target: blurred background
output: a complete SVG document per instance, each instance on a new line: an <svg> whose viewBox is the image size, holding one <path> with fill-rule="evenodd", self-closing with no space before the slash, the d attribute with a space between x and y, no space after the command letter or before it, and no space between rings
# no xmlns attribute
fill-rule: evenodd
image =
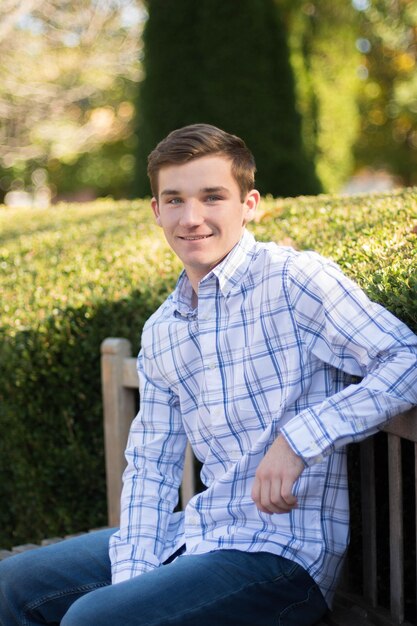
<svg viewBox="0 0 417 626"><path fill-rule="evenodd" d="M4 0L0 3L0 201L9 206L46 206L62 200L83 201L105 196L123 198L147 196L146 154L170 129L194 122L210 122L242 136L255 154L258 165L258 185L262 193L283 196L321 193L351 193L373 190L382 191L417 184L417 3L411 0L157 0Z"/></svg>

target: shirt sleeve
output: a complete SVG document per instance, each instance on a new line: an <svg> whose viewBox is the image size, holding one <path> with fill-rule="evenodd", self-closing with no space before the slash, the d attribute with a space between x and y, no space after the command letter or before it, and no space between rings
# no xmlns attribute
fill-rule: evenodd
<svg viewBox="0 0 417 626"><path fill-rule="evenodd" d="M408 327L379 305L370 301L361 289L343 274L337 266L313 253L302 253L298 257L293 268L287 274L286 288L295 330L304 346L309 358L329 364L339 370L360 378L361 382L349 386L320 403L300 412L280 430L294 451L309 465L319 462L339 447L351 442L360 440L373 433L387 420L417 404L417 338Z"/></svg>
<svg viewBox="0 0 417 626"><path fill-rule="evenodd" d="M147 359L142 350L138 358L138 368L140 387L140 411L132 423L126 450L127 466L123 476L123 487L121 499L121 515L120 528L110 539L109 551L112 568L112 582L117 583L135 577L160 565L160 557L164 549L168 526L174 509L178 501L178 491L182 476L186 443L186 438L179 409L177 396L158 379L153 370L152 359Z"/></svg>

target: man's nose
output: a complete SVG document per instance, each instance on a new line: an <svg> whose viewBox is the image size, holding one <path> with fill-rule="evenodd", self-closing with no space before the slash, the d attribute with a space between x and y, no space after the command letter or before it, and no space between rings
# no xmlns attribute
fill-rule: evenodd
<svg viewBox="0 0 417 626"><path fill-rule="evenodd" d="M188 226L195 226L201 224L204 220L200 204L194 200L190 200L183 204L183 209L181 215L180 221L181 225Z"/></svg>

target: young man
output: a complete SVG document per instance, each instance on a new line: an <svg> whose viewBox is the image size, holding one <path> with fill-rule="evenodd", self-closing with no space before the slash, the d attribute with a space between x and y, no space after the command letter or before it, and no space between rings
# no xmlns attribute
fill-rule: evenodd
<svg viewBox="0 0 417 626"><path fill-rule="evenodd" d="M175 290L145 325L138 363L142 407L132 426L126 453L128 464L124 477L120 530L94 533L6 560L0 566L0 626L60 623L64 626L202 626L209 625L233 626L312 625L327 611L336 585L348 539L348 501L344 444L362 439L394 415L417 403L417 338L401 322L368 298L331 263L318 255L256 242L245 228L254 215L260 196L254 188L255 164L243 141L212 126L199 124L174 131L151 152L148 169L153 192L152 209L170 245L185 265ZM202 479L207 489L192 499L183 514L175 512L187 438L203 465Z"/></svg>

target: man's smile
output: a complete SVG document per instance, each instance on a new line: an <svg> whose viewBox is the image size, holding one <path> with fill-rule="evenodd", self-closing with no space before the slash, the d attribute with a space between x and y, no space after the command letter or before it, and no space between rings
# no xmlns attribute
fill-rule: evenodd
<svg viewBox="0 0 417 626"><path fill-rule="evenodd" d="M190 236L179 236L179 238L188 241L195 241L199 240L206 239L212 236L212 234L207 234L209 235Z"/></svg>

